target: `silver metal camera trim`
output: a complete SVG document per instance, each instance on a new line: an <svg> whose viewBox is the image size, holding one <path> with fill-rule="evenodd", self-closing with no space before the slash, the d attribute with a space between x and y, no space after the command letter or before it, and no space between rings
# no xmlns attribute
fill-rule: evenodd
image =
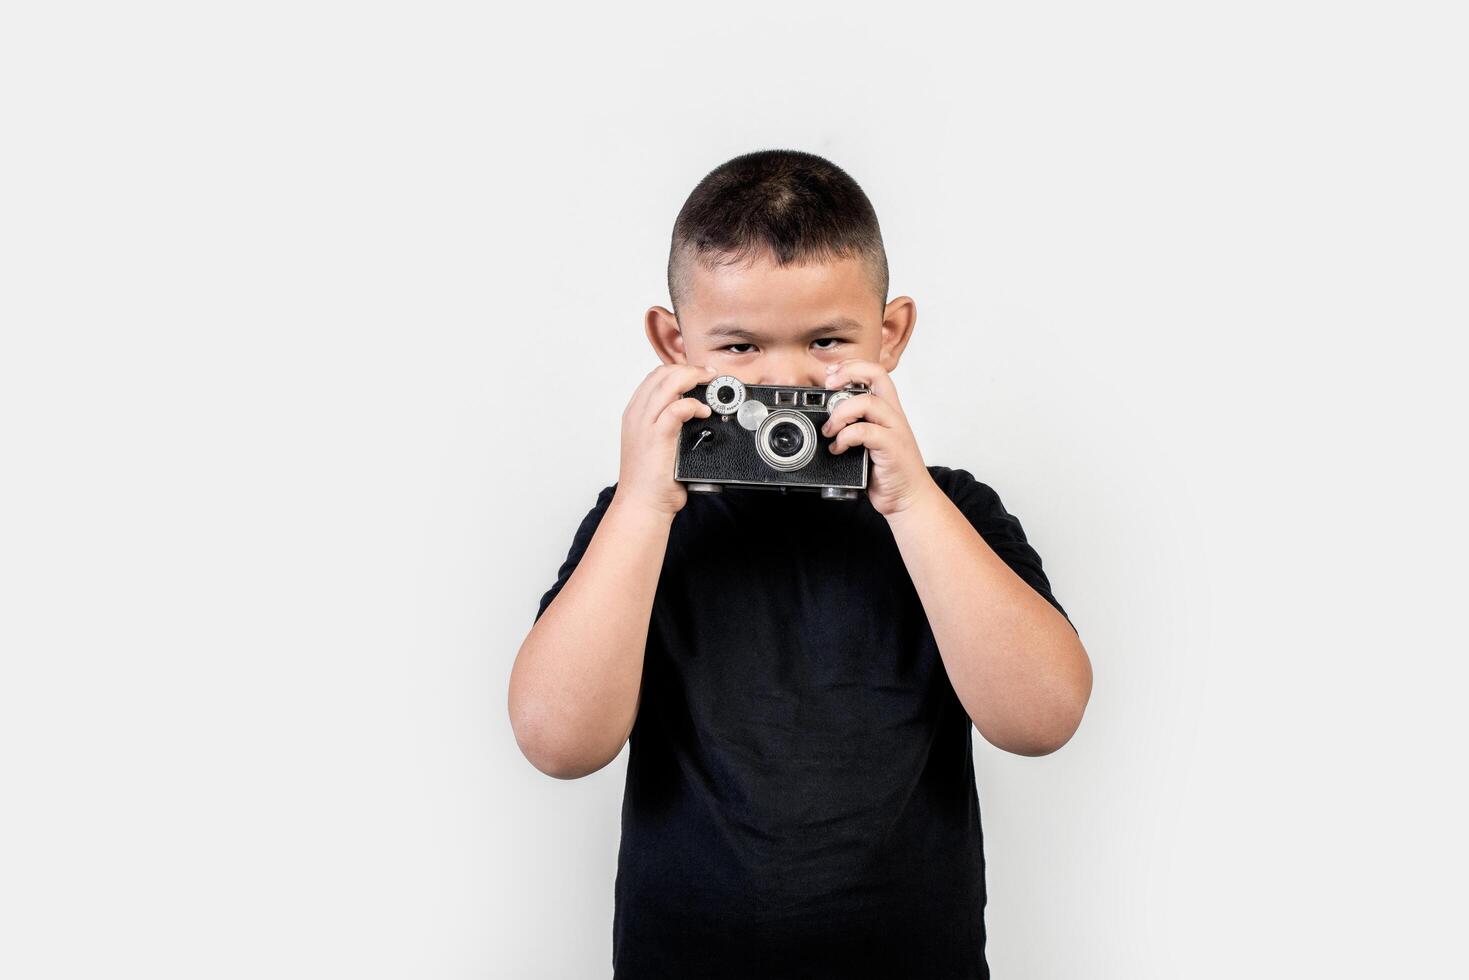
<svg viewBox="0 0 1469 980"><path fill-rule="evenodd" d="M826 407L828 415L832 414L837 406L843 401L861 394L865 394L870 393L870 389L864 387L858 390L853 390L841 389L831 393L826 400Z"/></svg>
<svg viewBox="0 0 1469 980"><path fill-rule="evenodd" d="M808 413L790 409L780 409L766 414L755 434L755 448L762 461L773 469L783 472L789 472L803 468L814 459L818 444L816 429ZM767 444L769 431L775 426L786 421L793 422L801 430L804 437L802 449L793 457L780 457L769 451Z"/></svg>
<svg viewBox="0 0 1469 980"><path fill-rule="evenodd" d="M746 392L744 384L732 375L719 376L707 383L705 393L705 399L715 413L723 415L734 414L745 400ZM727 386L731 387L735 395L728 401L721 400L717 394L720 388Z"/></svg>
<svg viewBox="0 0 1469 980"><path fill-rule="evenodd" d="M769 408L762 402L752 398L744 401L737 410L736 417L740 426L749 431L753 432L757 430L761 421L769 414Z"/></svg>

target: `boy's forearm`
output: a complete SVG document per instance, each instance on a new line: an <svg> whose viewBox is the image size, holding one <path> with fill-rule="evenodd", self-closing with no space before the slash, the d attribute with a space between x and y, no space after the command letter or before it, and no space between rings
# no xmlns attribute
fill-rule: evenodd
<svg viewBox="0 0 1469 980"><path fill-rule="evenodd" d="M951 684L975 725L987 741L1007 751L1030 756L1050 753L1065 743L1078 727L1091 691L1092 671L1086 651L1065 617L1008 567L936 484L906 508L889 516L889 524L929 621Z"/></svg>
<svg viewBox="0 0 1469 980"><path fill-rule="evenodd" d="M631 732L639 704L644 654L652 605L663 562L672 518L635 505L623 505L615 495L577 567L524 640L511 672L508 707L517 740L528 759L542 771L560 778L577 778L602 768L618 754Z"/></svg>

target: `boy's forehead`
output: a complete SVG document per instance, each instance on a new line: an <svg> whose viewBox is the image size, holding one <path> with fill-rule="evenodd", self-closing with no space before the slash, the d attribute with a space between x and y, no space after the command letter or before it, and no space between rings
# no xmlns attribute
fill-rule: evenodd
<svg viewBox="0 0 1469 980"><path fill-rule="evenodd" d="M863 324L878 311L871 280L864 263L858 257L780 266L770 257L762 256L755 259L709 266L701 262L690 263L687 296L679 316L686 326L692 324L705 330L718 326L737 326L755 330L799 329L846 317Z"/></svg>

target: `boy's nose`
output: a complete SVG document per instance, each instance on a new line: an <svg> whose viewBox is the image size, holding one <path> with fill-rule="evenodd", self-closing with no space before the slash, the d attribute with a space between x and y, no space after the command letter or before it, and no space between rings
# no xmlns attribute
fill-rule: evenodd
<svg viewBox="0 0 1469 980"><path fill-rule="evenodd" d="M754 383L763 386L790 387L823 387L825 382L825 374L823 365L820 375L812 371L794 369L774 370L761 373L761 380Z"/></svg>

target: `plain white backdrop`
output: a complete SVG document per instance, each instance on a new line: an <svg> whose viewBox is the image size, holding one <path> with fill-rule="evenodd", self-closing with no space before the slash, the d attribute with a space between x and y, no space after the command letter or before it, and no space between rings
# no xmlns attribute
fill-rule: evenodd
<svg viewBox="0 0 1469 980"><path fill-rule="evenodd" d="M1462 976L1465 856L1463 378L1469 214L1464 15L1455 3L774 4L506 7L465 3L10 4L0 14L0 654L0 973L8 977L593 978L610 976L612 900L625 758L578 782L543 777L518 754L505 711L510 663L584 513L617 473L620 410L655 360L642 334L642 311L667 300L663 270L673 216L700 176L738 152L782 146L826 154L864 185L883 224L894 290L917 300L917 330L895 377L927 462L971 469L1022 521L1094 661L1095 689L1082 729L1058 754L1022 759L975 740L989 879L989 960L1003 979Z"/></svg>

